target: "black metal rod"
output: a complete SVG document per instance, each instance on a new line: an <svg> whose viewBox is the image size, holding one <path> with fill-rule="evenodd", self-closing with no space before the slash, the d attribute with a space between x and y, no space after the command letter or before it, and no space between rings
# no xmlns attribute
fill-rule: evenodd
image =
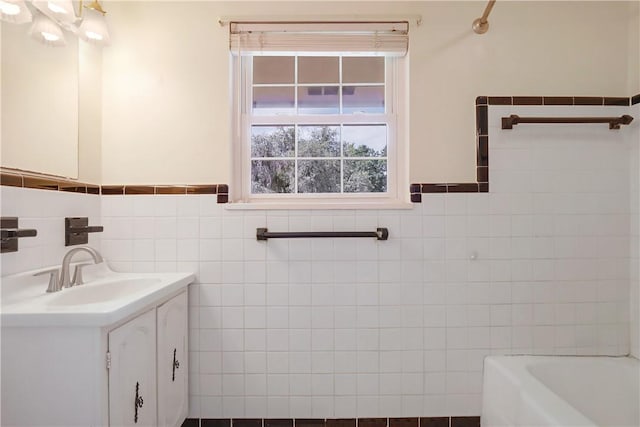
<svg viewBox="0 0 640 427"><path fill-rule="evenodd" d="M257 240L267 240L271 238L369 238L373 237L379 240L387 240L389 235L388 228L377 228L377 231L367 232L347 231L343 232L339 231L333 232L268 232L268 228L257 228L257 232L256 234Z"/></svg>
<svg viewBox="0 0 640 427"><path fill-rule="evenodd" d="M103 226L84 226L82 227L70 227L66 230L71 233L88 233L101 232L105 231Z"/></svg>
<svg viewBox="0 0 640 427"><path fill-rule="evenodd" d="M4 241L8 239L11 239L27 237L32 237L37 236L37 230L33 229L2 229L0 232L1 239Z"/></svg>
<svg viewBox="0 0 640 427"><path fill-rule="evenodd" d="M629 115L623 115L619 117L521 117L517 115L511 115L508 117L502 117L502 129L512 129L514 124L515 125L523 123L536 124L576 124L605 123L609 124L609 129L620 129L620 125L628 125L635 119Z"/></svg>

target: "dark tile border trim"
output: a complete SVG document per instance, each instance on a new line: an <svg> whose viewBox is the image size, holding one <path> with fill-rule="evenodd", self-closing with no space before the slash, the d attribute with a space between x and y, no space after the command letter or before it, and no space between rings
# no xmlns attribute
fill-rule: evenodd
<svg viewBox="0 0 640 427"><path fill-rule="evenodd" d="M198 426L198 424L191 425L191 424L187 426L183 423L182 427L231 427L231 419L204 419L200 420L196 419L188 419L185 421L195 421L196 423L201 420L201 426Z"/></svg>
<svg viewBox="0 0 640 427"><path fill-rule="evenodd" d="M0 185L5 186L46 190L70 192L95 195L100 193L100 187L96 185L58 178L46 176L38 176L30 174L24 174L12 171L11 172L3 170L0 174Z"/></svg>
<svg viewBox="0 0 640 427"><path fill-rule="evenodd" d="M388 419L386 418L359 418L357 421L357 426L360 427L387 427L388 425Z"/></svg>
<svg viewBox="0 0 640 427"><path fill-rule="evenodd" d="M480 427L480 417L471 417L467 416L465 417L451 417L450 424L451 427Z"/></svg>
<svg viewBox="0 0 640 427"><path fill-rule="evenodd" d="M229 197L229 188L227 184L183 185L150 185L146 186L130 185L105 185L101 186L90 184L43 175L42 176L14 171L1 170L0 175L0 185L6 186L78 193L96 195L217 195L217 203L228 203Z"/></svg>
<svg viewBox="0 0 640 427"><path fill-rule="evenodd" d="M410 200L414 203L421 203L423 193L464 193L489 192L488 145L488 105L543 105L582 106L587 105L610 106L628 106L640 103L640 94L628 97L549 96L477 96L476 101L476 182L470 183L411 183L410 188ZM185 185L155 185L143 186L109 185L101 186L46 176L41 176L12 170L8 171L2 170L0 174L0 185L17 187L30 188L98 195L171 195L202 194L217 195L217 203L229 203L229 188L227 184Z"/></svg>
<svg viewBox="0 0 640 427"><path fill-rule="evenodd" d="M602 106L628 106L640 103L640 94L630 97L599 97L577 96L478 96L475 102L476 110L476 183L411 183L410 188L410 199L412 203L422 203L422 193L485 193L489 191L488 110L489 105L522 105L555 106L583 106L587 105Z"/></svg>
<svg viewBox="0 0 640 427"><path fill-rule="evenodd" d="M117 194L120 195L197 195L208 194L212 195L221 193L221 188L228 188L228 186L221 184L212 184L210 185L144 185L137 185L102 186L102 194L109 195ZM229 194L227 189L224 194Z"/></svg>
<svg viewBox="0 0 640 427"><path fill-rule="evenodd" d="M433 417L429 418L420 418L420 427L449 427L449 418L447 417Z"/></svg>
<svg viewBox="0 0 640 427"><path fill-rule="evenodd" d="M188 418L183 422L182 427L304 427L480 427L480 416L454 416L452 417L388 418L371 418L327 419L227 419L206 419Z"/></svg>
<svg viewBox="0 0 640 427"><path fill-rule="evenodd" d="M124 193L124 186L102 186L101 189L101 194L106 195L123 195Z"/></svg>
<svg viewBox="0 0 640 427"><path fill-rule="evenodd" d="M596 106L626 106L633 105L633 99L640 96L639 94L631 97L605 97L583 96L488 96L480 96L476 98L476 105L554 105L577 106L583 106L587 105Z"/></svg>
<svg viewBox="0 0 640 427"><path fill-rule="evenodd" d="M357 421L355 418L345 418L341 419L326 419L325 422L325 426L328 427L356 427ZM295 427L298 427L297 423Z"/></svg>
<svg viewBox="0 0 640 427"><path fill-rule="evenodd" d="M101 194L106 195L217 195L217 203L228 203L228 185L224 184L207 184L203 185L153 185L141 186L135 185L101 186Z"/></svg>
<svg viewBox="0 0 640 427"><path fill-rule="evenodd" d="M0 173L0 181L1 185L6 186L8 186L23 187L23 180L22 176L5 174L6 173L2 173L1 175Z"/></svg>
<svg viewBox="0 0 640 427"><path fill-rule="evenodd" d="M296 427L324 427L328 425L331 427L355 427L355 419L351 420L333 420L337 423L330 423L331 420L317 419L295 419L294 423ZM352 421L352 424L349 422Z"/></svg>

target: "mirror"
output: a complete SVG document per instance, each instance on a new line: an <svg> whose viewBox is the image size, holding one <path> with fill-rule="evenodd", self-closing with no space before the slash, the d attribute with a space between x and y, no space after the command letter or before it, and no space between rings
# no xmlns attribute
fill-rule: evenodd
<svg viewBox="0 0 640 427"><path fill-rule="evenodd" d="M16 25L2 22L1 27L1 157L0 164L4 167L71 178L78 178L78 102L79 97L78 82L78 39L70 34L65 34L67 46L51 47L41 44L28 36L29 24Z"/></svg>

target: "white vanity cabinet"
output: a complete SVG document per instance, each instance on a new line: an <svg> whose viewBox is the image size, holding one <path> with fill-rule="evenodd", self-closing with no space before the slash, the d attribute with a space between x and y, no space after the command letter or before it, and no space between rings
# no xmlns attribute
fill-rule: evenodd
<svg viewBox="0 0 640 427"><path fill-rule="evenodd" d="M67 427L180 426L187 414L188 402L188 350L187 346L188 310L187 285L193 278L191 274L178 289L157 299L115 323L91 325L56 325L2 326L1 389L1 403L0 426L63 426Z"/></svg>
<svg viewBox="0 0 640 427"><path fill-rule="evenodd" d="M108 332L109 425L113 427L143 426L156 427L179 427L186 417L188 409L187 359L188 355L187 341L188 327L188 299L185 291L147 312Z"/></svg>

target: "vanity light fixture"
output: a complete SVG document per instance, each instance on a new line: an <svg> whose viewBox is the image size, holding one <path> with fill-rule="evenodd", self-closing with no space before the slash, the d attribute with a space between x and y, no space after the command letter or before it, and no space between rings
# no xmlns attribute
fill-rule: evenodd
<svg viewBox="0 0 640 427"><path fill-rule="evenodd" d="M29 31L29 35L34 39L44 44L52 46L62 46L66 45L64 35L60 27L51 19L40 12L36 12L32 25Z"/></svg>
<svg viewBox="0 0 640 427"><path fill-rule="evenodd" d="M0 0L0 20L11 23L18 24L28 23L32 21L32 15L24 0Z"/></svg>
<svg viewBox="0 0 640 427"><path fill-rule="evenodd" d="M34 21L28 34L33 38L45 44L52 46L62 46L66 44L63 29L72 33L87 42L102 46L107 45L111 42L105 17L105 12L98 0L92 0L88 5L83 5L83 0L79 0L79 11L77 16L71 0L31 0L31 6L27 6L24 0L0 0L0 18L4 21L19 24Z"/></svg>
<svg viewBox="0 0 640 427"><path fill-rule="evenodd" d="M110 39L107 25L105 17L106 12L102 8L100 4L97 0L95 0L90 4L84 7L86 10L82 18L82 22L79 28L79 32L78 36L85 41L91 43L102 45L107 45L110 43ZM80 14L83 14L82 0L80 6Z"/></svg>

